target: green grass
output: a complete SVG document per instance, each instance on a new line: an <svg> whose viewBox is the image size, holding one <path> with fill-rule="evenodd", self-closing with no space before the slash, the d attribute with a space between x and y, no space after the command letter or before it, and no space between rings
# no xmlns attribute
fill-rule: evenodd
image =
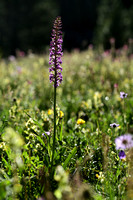
<svg viewBox="0 0 133 200"><path fill-rule="evenodd" d="M132 152L126 151L127 158L123 161L119 159L118 154L120 152L115 149L115 138L123 134L133 132L133 59L127 55L127 51L123 50L113 58L111 53L97 52L90 49L84 52L73 51L72 53L64 53L63 62L63 82L57 89L57 129L55 150L55 154L53 164L55 171L55 178L51 179L50 173L52 157L53 117L53 86L49 82L49 72L48 55L30 55L23 58L18 58L14 61L4 60L0 60L0 162L0 200L6 199L8 200L23 199L28 200L39 199L39 197L45 197L45 199L63 199L73 199L78 200L90 199L103 200L107 199L112 200L117 199L119 200L132 199L133 195L131 190L133 182L130 178L133 174L131 158ZM120 91L125 91L128 95L126 99L120 99ZM110 124L115 122L121 125L115 129L110 128ZM76 124L79 118L84 120L85 124ZM45 131L49 131L50 135L42 135ZM60 111L64 112L64 116L60 117ZM57 167L59 165L64 168Z"/></svg>

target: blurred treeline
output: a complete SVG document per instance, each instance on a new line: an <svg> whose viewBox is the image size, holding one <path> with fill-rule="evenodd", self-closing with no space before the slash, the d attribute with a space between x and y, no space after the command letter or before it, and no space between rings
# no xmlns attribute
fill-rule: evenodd
<svg viewBox="0 0 133 200"><path fill-rule="evenodd" d="M116 39L116 46L119 47L123 45L128 42L128 39L133 37L133 0L65 0L0 0L0 54L3 56L7 56L11 54L15 54L16 49L22 50L26 52L31 49L34 52L40 53L46 50L48 47L50 39L52 26L54 20L58 15L62 16L64 39L64 49L71 50L69 49L78 48L83 49L87 48L89 44L93 44L96 46L103 44L104 48L109 48L109 39L113 37Z"/></svg>

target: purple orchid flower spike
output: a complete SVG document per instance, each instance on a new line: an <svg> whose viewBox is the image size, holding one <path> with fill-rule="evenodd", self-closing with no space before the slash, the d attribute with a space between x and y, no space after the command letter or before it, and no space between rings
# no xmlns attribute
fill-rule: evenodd
<svg viewBox="0 0 133 200"><path fill-rule="evenodd" d="M63 39L62 38L62 33L61 29L62 27L61 18L59 17L57 17L54 23L50 45L50 46L49 63L51 67L49 69L50 74L49 77L50 83L54 82L54 87L58 87L62 81L63 80L62 73L62 66L61 68L62 61L61 59L63 55L62 48Z"/></svg>

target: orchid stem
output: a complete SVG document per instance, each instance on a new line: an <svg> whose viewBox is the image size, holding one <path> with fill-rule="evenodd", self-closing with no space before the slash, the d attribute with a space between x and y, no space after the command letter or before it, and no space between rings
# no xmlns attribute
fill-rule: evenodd
<svg viewBox="0 0 133 200"><path fill-rule="evenodd" d="M54 87L54 130L53 139L53 143L52 156L52 161L51 165L52 171L53 173L53 165L54 157L55 149L55 145L56 131L56 87Z"/></svg>

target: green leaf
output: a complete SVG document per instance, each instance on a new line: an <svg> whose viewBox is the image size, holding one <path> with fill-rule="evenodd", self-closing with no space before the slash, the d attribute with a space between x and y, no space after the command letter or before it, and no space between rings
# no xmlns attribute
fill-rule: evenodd
<svg viewBox="0 0 133 200"><path fill-rule="evenodd" d="M5 164L5 166L8 170L8 175L11 175L11 165L5 160L6 159L2 157L2 160Z"/></svg>
<svg viewBox="0 0 133 200"><path fill-rule="evenodd" d="M68 165L71 158L76 154L77 148L75 146L72 151L68 156L63 165L63 168L66 169L67 165Z"/></svg>
<svg viewBox="0 0 133 200"><path fill-rule="evenodd" d="M32 118L32 119L37 126L38 124L38 126L42 132L44 132L43 128L40 124L39 122L34 119L25 111L24 111L27 115L28 117Z"/></svg>
<svg viewBox="0 0 133 200"><path fill-rule="evenodd" d="M45 144L41 138L42 137L37 136L37 138L41 144L45 147Z"/></svg>

